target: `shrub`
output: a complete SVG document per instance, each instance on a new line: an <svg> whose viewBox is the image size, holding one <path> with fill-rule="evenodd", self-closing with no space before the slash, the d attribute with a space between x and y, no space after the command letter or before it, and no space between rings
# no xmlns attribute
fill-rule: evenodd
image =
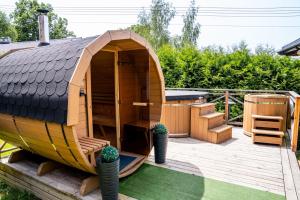
<svg viewBox="0 0 300 200"><path fill-rule="evenodd" d="M119 158L119 154L117 149L115 147L111 146L106 146L101 152L101 156L102 162L109 163L113 162Z"/></svg>
<svg viewBox="0 0 300 200"><path fill-rule="evenodd" d="M0 184L0 199L3 200L36 200L40 199L36 197L32 194L24 190L21 190L17 188L13 187L12 187L8 185L4 182L1 179Z"/></svg>
<svg viewBox="0 0 300 200"><path fill-rule="evenodd" d="M168 133L168 131L166 127L164 127L166 126L160 123L156 124L152 129L152 130L154 134L163 134L163 135Z"/></svg>

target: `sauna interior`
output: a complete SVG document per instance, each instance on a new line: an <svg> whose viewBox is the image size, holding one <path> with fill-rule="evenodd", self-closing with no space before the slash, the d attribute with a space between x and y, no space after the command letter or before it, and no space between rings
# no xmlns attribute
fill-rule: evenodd
<svg viewBox="0 0 300 200"><path fill-rule="evenodd" d="M147 49L139 49L137 50L128 50L115 52L102 50L93 56L90 67L91 81L91 96L92 118L93 126L92 124L93 137L96 138L110 141L110 144L116 147L122 152L127 152L145 156L150 153L152 145L151 139L149 131L150 125L150 83L149 79L150 67L150 58Z"/></svg>

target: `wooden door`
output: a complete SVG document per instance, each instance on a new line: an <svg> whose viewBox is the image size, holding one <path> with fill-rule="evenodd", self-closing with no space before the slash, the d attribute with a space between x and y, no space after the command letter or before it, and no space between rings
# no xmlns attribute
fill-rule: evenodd
<svg viewBox="0 0 300 200"><path fill-rule="evenodd" d="M150 141L151 139L149 133L150 124L149 109L149 58L147 50L133 50L131 51L125 51L119 52L119 68L118 66L119 74L119 99L120 121L120 131L122 147L123 150L146 155L150 150L151 145Z"/></svg>

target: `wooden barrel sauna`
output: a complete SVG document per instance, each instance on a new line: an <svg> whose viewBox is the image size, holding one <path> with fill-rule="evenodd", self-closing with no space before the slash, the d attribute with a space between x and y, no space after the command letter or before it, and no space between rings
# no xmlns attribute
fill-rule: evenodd
<svg viewBox="0 0 300 200"><path fill-rule="evenodd" d="M161 123L165 124L168 129L169 133L169 137L185 137L189 136L190 132L191 119L191 105L196 103L199 104L204 103L206 100L207 92L193 91L171 90L166 90L165 93L166 97L166 101L163 105Z"/></svg>
<svg viewBox="0 0 300 200"><path fill-rule="evenodd" d="M252 124L252 115L256 115L277 116L281 116L283 117L282 130L286 131L287 116L289 97L284 95L274 94L247 94L244 98L244 103L243 124L243 130L246 135L251 136Z"/></svg>
<svg viewBox="0 0 300 200"><path fill-rule="evenodd" d="M120 159L131 157L131 162L120 170L120 177L130 174L142 164L151 151L152 143L149 130L152 125L160 121L162 105L164 101L164 80L158 59L151 47L141 36L129 31L117 30L119 31L109 31L100 36L68 40L62 43L39 47L24 49L16 49L5 55L0 60L0 138L20 148L45 157L96 175L95 166L95 158L103 147L110 144L118 148L121 154Z"/></svg>

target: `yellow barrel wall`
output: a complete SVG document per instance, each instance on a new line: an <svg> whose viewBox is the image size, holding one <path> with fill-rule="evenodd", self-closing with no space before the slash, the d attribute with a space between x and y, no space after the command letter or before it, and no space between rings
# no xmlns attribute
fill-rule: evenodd
<svg viewBox="0 0 300 200"><path fill-rule="evenodd" d="M282 95L272 94L268 94L254 95L249 94L244 96L244 102L243 124L243 127L244 133L250 136L251 135L252 125L252 115L254 114L258 115L275 116L282 116L283 118L283 131L286 131L287 114L289 97Z"/></svg>
<svg viewBox="0 0 300 200"><path fill-rule="evenodd" d="M10 115L0 114L0 139L7 141L7 142L24 149L48 158L73 167L78 168L78 169L96 174L94 167L92 166L83 153L79 145L77 136L75 128L62 125L54 123L51 123L19 117L13 117Z"/></svg>

